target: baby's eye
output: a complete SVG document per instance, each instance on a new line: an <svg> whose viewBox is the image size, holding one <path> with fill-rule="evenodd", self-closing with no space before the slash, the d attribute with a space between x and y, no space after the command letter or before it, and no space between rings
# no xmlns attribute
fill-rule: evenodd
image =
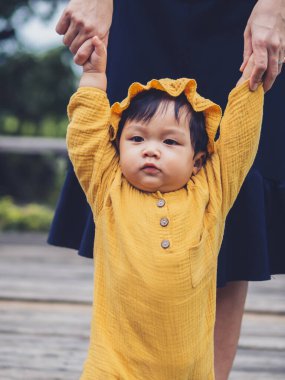
<svg viewBox="0 0 285 380"><path fill-rule="evenodd" d="M178 145L178 142L172 139L166 139L165 141L164 139L164 143L168 145Z"/></svg>
<svg viewBox="0 0 285 380"><path fill-rule="evenodd" d="M131 141L138 142L142 142L143 140L144 139L140 136L134 136L130 138Z"/></svg>

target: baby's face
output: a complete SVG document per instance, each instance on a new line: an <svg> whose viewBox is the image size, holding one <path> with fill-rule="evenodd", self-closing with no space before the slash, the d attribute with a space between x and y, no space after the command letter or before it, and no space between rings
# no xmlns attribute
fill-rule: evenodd
<svg viewBox="0 0 285 380"><path fill-rule="evenodd" d="M147 192L154 192L158 191L165 192L175 191L183 187L187 183L191 176L197 172L198 168L195 167L194 150L191 143L189 127L189 117L181 113L180 121L175 120L174 107L174 102L171 102L162 113L159 107L153 118L148 122L132 120L125 123L120 140L120 164L122 172L125 177L134 187Z"/></svg>

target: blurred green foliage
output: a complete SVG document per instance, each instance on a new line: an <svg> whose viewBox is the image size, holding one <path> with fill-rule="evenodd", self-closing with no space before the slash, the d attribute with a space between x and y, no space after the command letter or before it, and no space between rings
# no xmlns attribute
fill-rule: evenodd
<svg viewBox="0 0 285 380"><path fill-rule="evenodd" d="M35 53L24 49L17 37L20 35L20 27L33 16L47 21L54 13L61 0L9 0L0 2L0 135L42 136L65 137L67 123L66 110L70 95L75 91L76 76L73 69L71 53L64 47L55 48L48 51ZM0 153L0 230L48 230L52 217L54 207L65 176L67 162L65 158L52 154L25 155L12 153ZM46 206L36 205L36 201Z"/></svg>
<svg viewBox="0 0 285 380"><path fill-rule="evenodd" d="M50 154L35 154L27 155L12 153L0 153L0 197L11 196L19 203L24 203L35 202L44 203L54 207L56 203L60 189L62 187L66 171L66 158Z"/></svg>
<svg viewBox="0 0 285 380"><path fill-rule="evenodd" d="M66 107L70 96L75 90L76 77L72 64L72 54L63 46L39 53L34 53L23 50L17 39L17 29L32 16L47 20L55 11L59 2L55 0L10 0L0 2L0 82L1 86L0 97L0 134L39 136L64 136L67 122L66 113ZM9 41L8 48L3 48ZM11 42L16 43L11 46Z"/></svg>
<svg viewBox="0 0 285 380"><path fill-rule="evenodd" d="M0 112L0 133L5 134L10 133L18 135L35 135L64 136L67 121L66 116L66 108L70 95L74 92L75 86L75 76L71 67L69 53L65 48L57 48L37 56L30 53L19 53L0 61L0 81L1 85L0 100L1 107Z"/></svg>
<svg viewBox="0 0 285 380"><path fill-rule="evenodd" d="M36 204L30 204L23 206L16 205L13 201L11 197L5 197L0 200L0 231L16 230L21 231L48 231L53 215L53 211L48 207Z"/></svg>
<svg viewBox="0 0 285 380"><path fill-rule="evenodd" d="M68 123L67 117L65 115L62 119L55 122L51 117L47 117L42 120L38 125L32 122L26 122L22 123L21 127L18 119L14 116L8 116L3 118L2 122L0 125L0 134L5 135L37 136L48 137L60 137L64 138L66 135L66 130Z"/></svg>

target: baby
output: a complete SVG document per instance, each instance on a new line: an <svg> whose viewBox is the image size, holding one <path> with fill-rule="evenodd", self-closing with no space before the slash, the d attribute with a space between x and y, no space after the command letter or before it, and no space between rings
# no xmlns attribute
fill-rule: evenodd
<svg viewBox="0 0 285 380"><path fill-rule="evenodd" d="M78 91L72 96L68 109L70 122L67 135L68 151L78 178L93 212L96 229L94 252L95 264L95 281L90 345L81 380L214 380L213 355L213 338L215 308L217 256L221 245L226 217L236 197L257 152L262 116L264 92L262 86L250 93L247 80L253 64L251 59L236 88L231 91L223 118L220 107L196 92L196 81L188 78L152 80L145 85L134 83L130 86L126 99L110 108L106 93L106 50L99 38L93 37L94 50L84 68ZM215 138L220 125L220 133L217 142Z"/></svg>

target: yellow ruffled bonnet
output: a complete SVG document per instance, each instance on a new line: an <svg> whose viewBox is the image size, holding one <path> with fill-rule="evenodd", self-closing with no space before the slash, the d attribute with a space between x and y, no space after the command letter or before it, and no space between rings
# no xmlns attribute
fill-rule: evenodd
<svg viewBox="0 0 285 380"><path fill-rule="evenodd" d="M121 102L115 102L111 108L111 119L110 134L111 140L115 140L118 129L118 127L123 111L127 109L132 99L139 93L153 88L159 90L167 92L170 96L177 97L183 92L185 93L186 97L194 110L198 112L204 111L205 118L206 130L209 138L208 151L210 154L214 152L214 141L218 127L219 126L222 114L221 108L210 100L202 97L196 92L197 84L194 79L182 78L175 80L166 78L158 80L154 79L150 81L145 85L137 82L133 83L129 88L127 97Z"/></svg>

